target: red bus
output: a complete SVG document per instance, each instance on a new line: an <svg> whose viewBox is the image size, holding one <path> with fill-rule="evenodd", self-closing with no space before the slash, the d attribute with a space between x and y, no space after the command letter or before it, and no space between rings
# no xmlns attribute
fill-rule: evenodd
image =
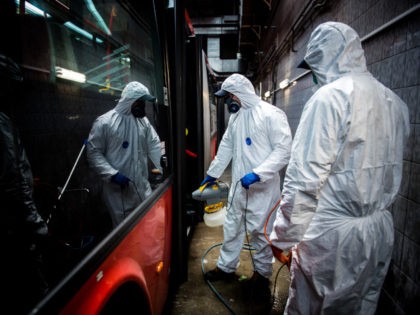
<svg viewBox="0 0 420 315"><path fill-rule="evenodd" d="M145 0L141 1L115 0L92 1L48 0L7 0L1 2L14 10L1 10L0 18L16 31L8 54L21 66L24 79L18 105L13 109L30 162L35 180L34 194L39 210L50 225L50 234L44 257L50 289L46 295L34 305L29 305L29 314L159 314L164 312L165 302L187 275L188 239L197 221L201 220L201 208L189 196L202 179L216 148L216 108L211 96L214 82L207 70L205 57L199 42L189 43L184 9L175 1ZM161 138L163 178L153 183L153 194L132 211L119 226L112 229L109 216L100 201L101 183L87 165L83 144L95 118L114 107L125 84L134 80L142 82L158 100L153 107L147 110L147 115ZM3 28L2 35L7 36Z"/></svg>

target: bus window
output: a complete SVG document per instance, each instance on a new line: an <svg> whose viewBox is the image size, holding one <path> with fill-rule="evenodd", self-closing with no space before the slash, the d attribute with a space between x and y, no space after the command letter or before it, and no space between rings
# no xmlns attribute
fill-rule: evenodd
<svg viewBox="0 0 420 315"><path fill-rule="evenodd" d="M20 34L20 52L14 56L22 67L24 72L23 94L18 96L20 106L15 106L15 115L22 130L23 141L30 144L27 150L35 178L35 196L43 216L48 220L51 230L51 241L47 248L46 261L51 292L85 258L97 252L97 246L105 247L108 254L120 243L122 237L145 216L155 217L153 213L154 205L163 196L169 200L159 203L160 214L153 231L160 231L160 235L148 236L156 240L164 240L166 252L170 250L166 233L170 233L166 216L171 206L169 189L162 192L164 184L168 186L171 164L169 159L171 146L170 131L169 105L165 91L163 64L152 1L142 1L143 10L134 14L124 1L111 0L95 1L65 1L31 0L23 2L16 0L7 0L14 2ZM83 147L95 118L115 107L124 87L131 81L138 81L144 84L157 99L155 103L147 104L146 116L160 136L163 174L157 174L154 166L149 162L149 180L154 191L149 199L139 204L120 227L113 229L100 197L102 190L101 181L92 172L86 160L86 152ZM157 248L152 259L163 259L162 248Z"/></svg>

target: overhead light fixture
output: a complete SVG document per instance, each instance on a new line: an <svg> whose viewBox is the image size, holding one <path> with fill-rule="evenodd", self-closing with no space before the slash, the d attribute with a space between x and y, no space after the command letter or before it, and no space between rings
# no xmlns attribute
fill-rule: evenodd
<svg viewBox="0 0 420 315"><path fill-rule="evenodd" d="M288 79L286 79L284 80L279 83L279 87L280 89L284 89L287 88L290 84L290 80Z"/></svg>
<svg viewBox="0 0 420 315"><path fill-rule="evenodd" d="M49 18L51 17L51 15L42 10L28 2L25 1L25 11L32 14ZM93 35L81 28L70 22L63 23L66 27L91 40L93 39ZM96 42L100 44L103 43L103 42L104 41L99 38L95 38ZM21 0L15 0L16 5L19 7L20 1ZM111 34L109 30L107 29L104 31L109 35ZM106 29L106 24L105 27Z"/></svg>
<svg viewBox="0 0 420 315"><path fill-rule="evenodd" d="M50 15L39 8L35 6L30 3L25 1L25 11L34 15L42 16L43 17L45 16L49 18L52 16ZM20 0L15 0L15 2L18 8L20 5Z"/></svg>
<svg viewBox="0 0 420 315"><path fill-rule="evenodd" d="M264 94L265 99L266 98L269 98L271 94L271 92L270 91L266 91Z"/></svg>
<svg viewBox="0 0 420 315"><path fill-rule="evenodd" d="M60 78L77 82L81 83L85 83L86 81L86 77L84 74L67 69L60 67L55 67L56 75L59 79Z"/></svg>

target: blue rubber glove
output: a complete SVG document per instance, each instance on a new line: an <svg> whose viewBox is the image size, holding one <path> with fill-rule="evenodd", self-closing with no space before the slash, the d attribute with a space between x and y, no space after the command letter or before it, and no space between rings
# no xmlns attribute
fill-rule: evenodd
<svg viewBox="0 0 420 315"><path fill-rule="evenodd" d="M114 175L111 177L111 181L117 184L118 184L123 188L127 187L130 181L130 179L124 175L118 172L118 173Z"/></svg>
<svg viewBox="0 0 420 315"><path fill-rule="evenodd" d="M207 175L203 181L201 182L200 186L202 186L206 183L214 184L214 183L216 179L217 178L215 178L211 176Z"/></svg>
<svg viewBox="0 0 420 315"><path fill-rule="evenodd" d="M249 189L249 186L254 183L261 180L260 179L259 176L253 172L246 174L245 176L241 178L241 181L242 185L245 189Z"/></svg>

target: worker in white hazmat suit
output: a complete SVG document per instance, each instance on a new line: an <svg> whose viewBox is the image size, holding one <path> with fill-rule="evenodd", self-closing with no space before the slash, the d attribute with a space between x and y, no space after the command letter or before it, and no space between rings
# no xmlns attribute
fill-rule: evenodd
<svg viewBox="0 0 420 315"><path fill-rule="evenodd" d="M268 242L264 235L264 226L268 213L280 198L280 178L279 171L286 166L289 160L292 139L289 125L286 116L282 110L260 99L255 93L252 83L245 76L238 74L233 74L226 79L221 86L221 90L214 94L219 97L225 97L228 108L231 113L228 125L218 148L217 154L209 167L206 179L201 183L211 182L220 177L232 160L232 183L229 193L229 205L224 224L224 239L216 269L206 272L206 278L211 281L233 278L239 261L239 256L244 242L247 229L250 236L249 241L255 250L253 257L255 271L253 277L268 288L269 278L272 273L272 252Z"/></svg>
<svg viewBox="0 0 420 315"><path fill-rule="evenodd" d="M396 94L376 80L367 70L364 54L359 36L353 29L342 23L328 22L320 25L311 33L303 65L311 69L320 87L305 105L294 139L291 158L287 169L281 202L270 238L275 248L292 251L291 282L285 314L374 314L381 288L391 259L394 232L392 215L388 210L395 199L401 182L403 163L403 152L409 132L409 120L407 106Z"/></svg>
<svg viewBox="0 0 420 315"><path fill-rule="evenodd" d="M160 138L146 116L145 107L145 102L156 100L142 83L134 81L127 84L122 93L121 98L115 108L100 116L96 119L90 132L87 144L87 156L90 167L103 179L103 187L102 198L109 211L114 226L118 225L127 215L131 211L145 199L152 192L148 177L148 158L153 162L155 168L161 172L160 160L161 156Z"/></svg>

